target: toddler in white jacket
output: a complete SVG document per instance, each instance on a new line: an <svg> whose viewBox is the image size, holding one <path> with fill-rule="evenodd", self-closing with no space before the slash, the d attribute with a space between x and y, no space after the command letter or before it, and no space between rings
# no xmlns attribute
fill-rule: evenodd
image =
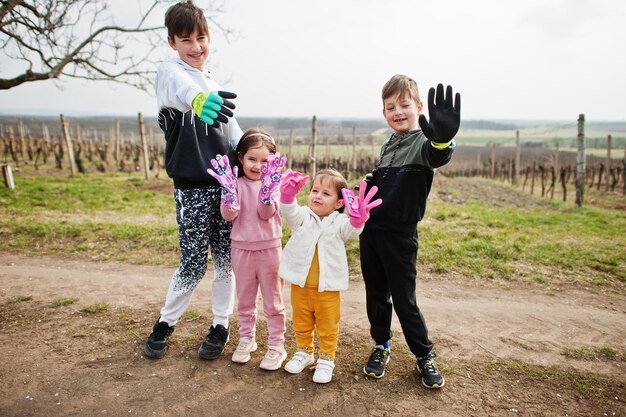
<svg viewBox="0 0 626 417"><path fill-rule="evenodd" d="M340 291L348 288L349 276L345 242L360 234L372 208L382 203L381 199L370 202L376 192L373 187L365 197L365 186L361 187L360 195L356 196L347 189L348 183L338 171L327 169L318 172L314 177L306 206L298 206L295 196L306 183L309 177L294 171L287 171L283 176L280 187L280 210L292 232L291 237L284 248L278 274L285 280L292 283L291 287L292 321L298 350L284 367L287 372L297 374L314 362L314 331L319 337L319 353L313 380L318 383L327 383L332 381L340 315ZM348 215L343 214L344 198L350 199Z"/></svg>

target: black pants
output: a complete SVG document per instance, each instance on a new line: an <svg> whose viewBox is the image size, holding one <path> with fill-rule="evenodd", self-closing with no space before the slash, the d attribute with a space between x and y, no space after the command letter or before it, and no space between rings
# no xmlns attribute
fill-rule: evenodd
<svg viewBox="0 0 626 417"><path fill-rule="evenodd" d="M365 229L360 236L360 261L366 289L366 301L368 318L370 323L370 333L375 342L380 343L390 340L392 336L391 328L392 308L396 311L399 320L407 343L412 353L417 357L423 357L432 350L433 345L428 336L428 332L424 318L416 302L416 262L418 247L417 231L410 233L390 232Z"/></svg>

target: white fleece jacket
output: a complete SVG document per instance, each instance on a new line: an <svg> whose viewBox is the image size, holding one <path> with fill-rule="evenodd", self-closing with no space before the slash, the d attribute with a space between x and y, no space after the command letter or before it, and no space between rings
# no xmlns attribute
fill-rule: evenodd
<svg viewBox="0 0 626 417"><path fill-rule="evenodd" d="M319 271L319 284L318 291L342 291L348 288L349 274L345 242L350 239L358 236L363 229L354 227L350 224L349 217L345 214L335 211L325 218L321 219L306 206L299 206L295 201L290 204L280 203L280 210L292 232L291 236L284 248L279 269L279 275L285 280L299 286L304 287L317 244L318 249Z"/></svg>

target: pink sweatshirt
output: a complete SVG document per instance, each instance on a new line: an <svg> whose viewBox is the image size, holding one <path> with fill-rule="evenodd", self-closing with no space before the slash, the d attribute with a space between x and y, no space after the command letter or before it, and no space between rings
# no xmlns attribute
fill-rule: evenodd
<svg viewBox="0 0 626 417"><path fill-rule="evenodd" d="M281 246L282 228L282 223L278 207L279 191L275 193L273 205L265 205L260 202L258 197L261 186L261 181L252 181L243 176L237 179L237 202L230 208L220 207L221 213L224 219L233 223L231 235L231 247L246 250L262 250Z"/></svg>

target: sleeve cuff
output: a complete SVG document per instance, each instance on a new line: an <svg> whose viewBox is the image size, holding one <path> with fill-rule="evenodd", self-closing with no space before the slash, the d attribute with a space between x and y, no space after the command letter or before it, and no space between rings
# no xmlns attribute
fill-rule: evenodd
<svg viewBox="0 0 626 417"><path fill-rule="evenodd" d="M452 149L456 147L456 142L453 138L451 141L444 143L439 143L431 141L431 146L435 148L435 149L442 150L449 148L451 148Z"/></svg>
<svg viewBox="0 0 626 417"><path fill-rule="evenodd" d="M191 103L193 109L196 114L199 115L202 113L202 109L205 102L208 96L208 93L204 92L202 92L197 94L194 98Z"/></svg>

